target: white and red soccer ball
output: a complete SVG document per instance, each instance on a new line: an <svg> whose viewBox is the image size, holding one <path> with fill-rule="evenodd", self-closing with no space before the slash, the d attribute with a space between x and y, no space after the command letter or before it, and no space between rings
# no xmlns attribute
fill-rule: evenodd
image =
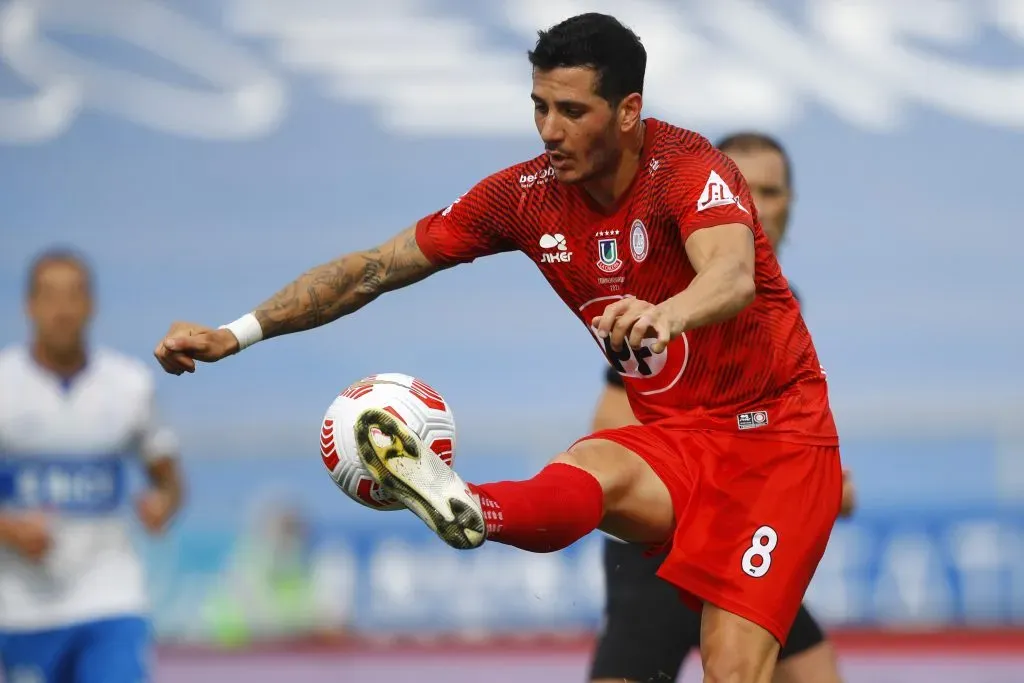
<svg viewBox="0 0 1024 683"><path fill-rule="evenodd" d="M355 439L354 428L358 416L368 408L381 408L404 422L422 441L448 465L452 466L455 451L456 435L454 417L447 403L439 393L424 382L411 376L397 373L385 373L370 376L354 383L337 396L326 412L322 424L320 437L321 455L324 464L336 485L348 496L362 505L377 510L397 510L405 507L384 491L361 463Z"/></svg>

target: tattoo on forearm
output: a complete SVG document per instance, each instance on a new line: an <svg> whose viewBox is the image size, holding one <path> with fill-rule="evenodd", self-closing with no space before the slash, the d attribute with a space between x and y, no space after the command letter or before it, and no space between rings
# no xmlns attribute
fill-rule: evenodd
<svg viewBox="0 0 1024 683"><path fill-rule="evenodd" d="M382 256L379 249L372 249L364 253L365 262L362 269L361 276L361 286L369 291L373 291L380 287L383 280L384 266Z"/></svg>
<svg viewBox="0 0 1024 683"><path fill-rule="evenodd" d="M310 298L312 311L314 317L313 322L314 327L322 325L322 314L320 300L315 287L309 286L307 289L307 293Z"/></svg>
<svg viewBox="0 0 1024 683"><path fill-rule="evenodd" d="M418 247L414 228L410 228L381 247L347 255L309 270L255 310L255 314L268 338L321 326L357 310L384 292L397 289L422 279L439 269L428 261Z"/></svg>
<svg viewBox="0 0 1024 683"><path fill-rule="evenodd" d="M410 277L421 279L424 267L432 267L419 248L416 238L415 227L404 234L404 238L401 245L396 243L390 265L389 278L407 284L411 283Z"/></svg>

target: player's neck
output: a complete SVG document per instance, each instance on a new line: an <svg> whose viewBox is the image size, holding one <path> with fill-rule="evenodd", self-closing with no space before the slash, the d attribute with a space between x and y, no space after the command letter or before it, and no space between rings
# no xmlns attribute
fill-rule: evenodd
<svg viewBox="0 0 1024 683"><path fill-rule="evenodd" d="M62 379L66 380L73 377L83 370L87 362L87 354L83 344L65 352L59 352L49 349L38 340L33 343L31 352L34 361L41 367Z"/></svg>
<svg viewBox="0 0 1024 683"><path fill-rule="evenodd" d="M582 188L599 207L606 210L613 208L619 200L630 188L637 174L643 152L643 146L645 138L646 124L642 121L636 131L623 150L618 163L612 172L582 184Z"/></svg>

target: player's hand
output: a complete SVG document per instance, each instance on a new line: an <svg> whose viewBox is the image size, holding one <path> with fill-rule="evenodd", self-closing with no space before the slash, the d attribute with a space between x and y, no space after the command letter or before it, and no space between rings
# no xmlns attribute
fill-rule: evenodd
<svg viewBox="0 0 1024 683"><path fill-rule="evenodd" d="M238 351L239 347L238 340L230 330L210 328L202 325L184 322L175 322L154 351L154 355L165 371L178 376L184 372L195 373L196 361L215 362Z"/></svg>
<svg viewBox="0 0 1024 683"><path fill-rule="evenodd" d="M842 495L839 517L849 517L853 512L856 506L856 492L851 473L849 470L844 469L842 475Z"/></svg>
<svg viewBox="0 0 1024 683"><path fill-rule="evenodd" d="M30 512L12 520L9 532L9 544L22 556L32 562L38 563L45 557L52 544L52 539L49 520L45 514L38 512Z"/></svg>
<svg viewBox="0 0 1024 683"><path fill-rule="evenodd" d="M136 509L138 517L144 528L151 534L155 535L163 532L178 508L177 502L172 495L164 491L154 489L146 492L137 500Z"/></svg>
<svg viewBox="0 0 1024 683"><path fill-rule="evenodd" d="M652 353L661 353L672 339L681 333L681 326L675 323L668 314L665 308L631 297L626 297L606 306L602 315L593 319L592 324L600 338L610 338L611 349L620 351L625 343L634 349L640 349L644 338L656 338L655 343L650 346Z"/></svg>

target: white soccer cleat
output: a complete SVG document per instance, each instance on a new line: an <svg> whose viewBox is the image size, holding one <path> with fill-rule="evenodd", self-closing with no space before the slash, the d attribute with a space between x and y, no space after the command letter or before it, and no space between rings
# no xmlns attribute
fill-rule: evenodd
<svg viewBox="0 0 1024 683"><path fill-rule="evenodd" d="M486 538L483 512L478 501L458 475L430 449L399 419L383 409L371 408L362 412L356 420L354 430L360 460L377 482L421 519L446 543L458 549L470 549L480 546Z"/></svg>

